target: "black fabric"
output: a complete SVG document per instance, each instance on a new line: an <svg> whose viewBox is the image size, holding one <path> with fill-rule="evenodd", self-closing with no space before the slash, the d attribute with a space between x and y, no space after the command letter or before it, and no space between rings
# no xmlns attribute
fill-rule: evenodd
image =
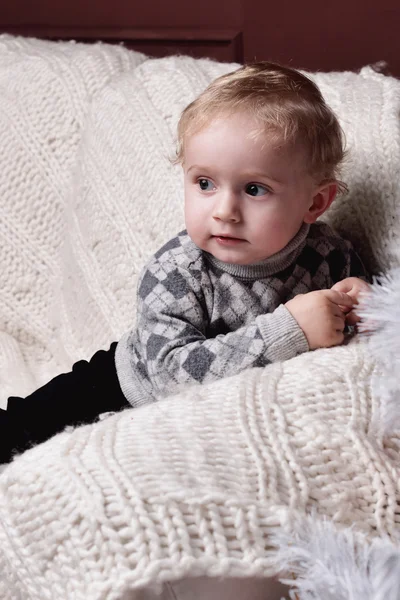
<svg viewBox="0 0 400 600"><path fill-rule="evenodd" d="M88 361L82 360L74 364L71 372L59 375L25 398L12 396L8 400L7 410L0 411L0 463L9 462L13 455L48 439L68 426L91 423L102 413L118 411L130 406L123 394L118 381L114 359L117 342L113 342L108 350L100 350Z"/></svg>

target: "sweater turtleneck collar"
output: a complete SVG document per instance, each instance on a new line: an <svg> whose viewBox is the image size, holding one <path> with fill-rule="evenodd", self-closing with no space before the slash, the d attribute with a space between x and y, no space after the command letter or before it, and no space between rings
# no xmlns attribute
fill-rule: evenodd
<svg viewBox="0 0 400 600"><path fill-rule="evenodd" d="M218 259L209 253L205 253L207 258L212 265L223 271L233 276L244 279L259 279L271 276L285 269L297 259L304 247L310 226L309 224L303 223L299 231L283 249L268 258L253 264L245 265L223 262Z"/></svg>

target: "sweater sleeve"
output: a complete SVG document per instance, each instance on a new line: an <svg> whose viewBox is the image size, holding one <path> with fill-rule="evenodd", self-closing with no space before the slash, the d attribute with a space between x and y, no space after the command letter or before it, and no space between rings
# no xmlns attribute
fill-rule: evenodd
<svg viewBox="0 0 400 600"><path fill-rule="evenodd" d="M168 272L157 271L157 277L149 269L144 273L138 292L138 316L135 353L139 359L142 373L145 368L149 382L157 392L166 391L170 393L177 385L206 382L236 374L249 368L287 359L308 350L308 344L304 334L288 310L280 305L274 312L257 316L253 321L230 333L207 337L208 321L207 310L200 281L183 269L176 268Z"/></svg>

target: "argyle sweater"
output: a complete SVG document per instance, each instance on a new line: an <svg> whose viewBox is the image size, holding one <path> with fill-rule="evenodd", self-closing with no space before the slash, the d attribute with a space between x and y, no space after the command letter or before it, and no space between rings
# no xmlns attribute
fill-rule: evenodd
<svg viewBox="0 0 400 600"><path fill-rule="evenodd" d="M361 277L365 275L363 265L349 242L336 235L327 224L320 222L310 225L303 224L300 230L284 249L264 261L249 266L224 263L197 247L184 230L158 251L144 269L139 280L137 324L118 343L115 357L117 373L122 390L128 401L134 406L155 400L158 394L169 395L183 385L207 382L238 373L246 369L288 359L309 350L305 335L284 304L296 295L330 287L337 282L349 276Z"/></svg>

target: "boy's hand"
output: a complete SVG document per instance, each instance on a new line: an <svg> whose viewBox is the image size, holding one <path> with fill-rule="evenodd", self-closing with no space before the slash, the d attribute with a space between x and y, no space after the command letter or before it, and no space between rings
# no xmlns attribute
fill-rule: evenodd
<svg viewBox="0 0 400 600"><path fill-rule="evenodd" d="M370 285L361 279L354 277L349 277L336 283L331 289L348 294L353 300L356 306L359 302L360 294L370 291ZM346 315L346 323L349 325L356 325L361 320L355 311L343 305L339 307Z"/></svg>
<svg viewBox="0 0 400 600"><path fill-rule="evenodd" d="M340 308L345 307L348 311L352 309L353 305L353 300L348 294L332 289L330 290L319 290L296 296L285 304L286 307L295 319L307 338L310 350L314 349L339 345L343 342L346 315Z"/></svg>

